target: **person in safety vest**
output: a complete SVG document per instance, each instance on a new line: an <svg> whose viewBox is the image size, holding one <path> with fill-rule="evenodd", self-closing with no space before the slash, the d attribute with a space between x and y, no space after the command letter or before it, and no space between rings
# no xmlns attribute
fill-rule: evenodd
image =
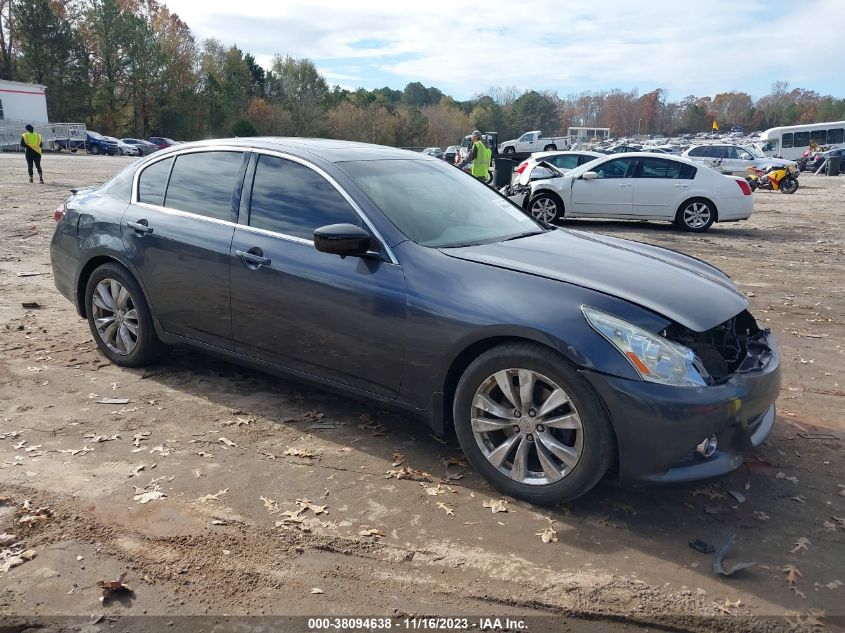
<svg viewBox="0 0 845 633"><path fill-rule="evenodd" d="M33 126L28 124L26 127L26 131L22 136L20 144L25 150L25 156L27 163L29 177L29 181L33 183L33 165L35 166L39 175L40 183L44 183L41 165L42 142L42 138L40 134L34 131Z"/></svg>
<svg viewBox="0 0 845 633"><path fill-rule="evenodd" d="M475 130L471 136L472 146L466 158L457 165L462 169L467 165L471 164L471 172L473 176L485 183L489 177L490 165L492 151L486 146L482 140L480 131Z"/></svg>

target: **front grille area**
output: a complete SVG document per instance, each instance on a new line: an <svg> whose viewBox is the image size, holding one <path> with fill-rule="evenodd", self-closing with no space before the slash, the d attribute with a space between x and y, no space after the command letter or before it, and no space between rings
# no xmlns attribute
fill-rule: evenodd
<svg viewBox="0 0 845 633"><path fill-rule="evenodd" d="M677 324L672 324L660 333L664 337L690 348L696 355L701 366L708 375L704 377L712 384L723 382L736 372L743 372L764 367L772 353L766 343L767 330L761 330L750 313L745 310L730 319L704 332L695 332Z"/></svg>

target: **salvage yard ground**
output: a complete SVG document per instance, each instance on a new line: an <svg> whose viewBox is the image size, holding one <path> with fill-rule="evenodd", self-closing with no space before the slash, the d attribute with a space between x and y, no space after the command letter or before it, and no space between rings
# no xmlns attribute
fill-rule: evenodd
<svg viewBox="0 0 845 633"><path fill-rule="evenodd" d="M682 487L629 490L607 480L583 500L553 510L504 499L466 467L454 438L434 439L424 426L388 412L190 352L175 351L147 370L120 370L98 353L86 324L52 285L48 248L55 209L72 187L102 182L131 161L125 158L45 155L45 186L28 184L22 155L0 154L0 483L0 614L32 621L52 615L110 615L243 614L552 616L577 631L635 630L618 623L623 616L644 628L741 631L845 625L845 413L845 178L801 176L797 194L757 192L754 217L747 222L715 226L703 235L684 234L661 224L577 221L566 226L667 246L706 260L727 271L750 298L752 313L779 337L784 377L777 424L770 440L735 473L719 481ZM755 566L724 578L713 573L712 557L688 546L696 538L718 547L734 531L737 540L724 565L755 561ZM102 602L98 581L114 581L123 573L132 593L115 591Z"/></svg>

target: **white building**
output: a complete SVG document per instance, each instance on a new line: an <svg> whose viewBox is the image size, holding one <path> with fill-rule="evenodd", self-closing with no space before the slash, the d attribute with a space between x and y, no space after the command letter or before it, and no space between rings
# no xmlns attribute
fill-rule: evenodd
<svg viewBox="0 0 845 633"><path fill-rule="evenodd" d="M610 137L610 128L586 127L568 127L568 135L580 141L604 141Z"/></svg>
<svg viewBox="0 0 845 633"><path fill-rule="evenodd" d="M4 80L0 80L0 120L25 122L37 126L48 122L45 86L37 84L31 84Z"/></svg>

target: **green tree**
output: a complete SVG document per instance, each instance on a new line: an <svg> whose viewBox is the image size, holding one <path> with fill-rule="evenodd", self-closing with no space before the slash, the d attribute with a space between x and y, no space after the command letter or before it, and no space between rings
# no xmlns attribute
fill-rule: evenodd
<svg viewBox="0 0 845 633"><path fill-rule="evenodd" d="M529 91L514 101L511 114L513 126L522 132L533 130L541 130L545 136L552 136L558 132L560 124L555 105L551 99L535 91Z"/></svg>
<svg viewBox="0 0 845 633"><path fill-rule="evenodd" d="M267 95L280 104L290 113L294 136L313 136L323 129L326 111L325 105L329 92L325 79L320 75L314 63L307 59L298 60L288 56L283 58L277 55L273 60L266 82Z"/></svg>
<svg viewBox="0 0 845 633"><path fill-rule="evenodd" d="M257 136L258 133L255 125L248 119L241 118L236 121L232 127L232 135L236 137L250 137Z"/></svg>

